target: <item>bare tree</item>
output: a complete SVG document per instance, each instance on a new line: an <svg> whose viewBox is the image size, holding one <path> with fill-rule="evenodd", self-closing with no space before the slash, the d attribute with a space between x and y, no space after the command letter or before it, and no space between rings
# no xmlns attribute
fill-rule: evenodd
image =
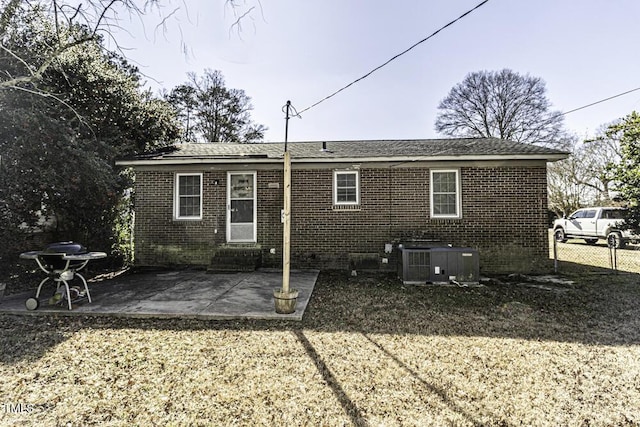
<svg viewBox="0 0 640 427"><path fill-rule="evenodd" d="M254 21L253 16L258 10L264 22L265 20L263 7L260 0L250 0L252 1L244 0L241 1L237 0L227 0L225 3L226 8L231 9L234 21L229 29L229 35L235 32L238 37L242 38L242 33L244 29L244 24L247 20L252 26L255 32L256 28Z"/></svg>
<svg viewBox="0 0 640 427"><path fill-rule="evenodd" d="M136 17L141 20L152 12L156 13L160 18L155 27L166 32L167 22L176 13L187 5L186 1L180 1L178 7L170 7L172 0L0 0L0 65L9 62L20 65L11 67L0 66L0 89L14 89L33 92L48 96L56 96L42 92L33 84L38 82L46 71L53 66L60 57L76 46L97 41L101 38L108 39L116 46L115 50L121 55L127 57L114 36L115 30L119 29L123 18ZM33 25L33 19L53 22L49 28L34 27L33 32L41 37L44 32L48 35L46 43L41 44L38 55L26 56L20 46L16 46L16 32L20 32L26 26ZM241 34L244 20L252 20L252 14L256 13L256 6L247 7L246 3L235 0L225 0L224 5L233 12L234 20L229 29ZM186 44L183 40L182 48L186 53ZM258 0L258 10L263 11Z"/></svg>
<svg viewBox="0 0 640 427"><path fill-rule="evenodd" d="M136 14L141 16L153 9L162 7L160 0L87 0L83 1L63 0L38 1L16 0L0 0L0 60L13 62L20 65L13 67L3 67L0 76L0 89L15 89L39 92L38 89L33 86L58 59L76 46L97 41L101 37L110 37L114 28L118 27L121 14ZM40 36L47 35L39 40L42 44L36 56L25 56L24 51L16 41L16 31L34 24L34 33ZM44 28L36 28L34 21L41 22L46 21L51 22L51 26Z"/></svg>
<svg viewBox="0 0 640 427"><path fill-rule="evenodd" d="M568 159L548 165L549 208L559 216L565 215L581 207L587 206L615 204L612 188L615 182L615 166L621 162L621 156L620 141L608 131L612 124L600 127L596 137L582 142L575 136L568 137L562 144L563 148L572 153Z"/></svg>
<svg viewBox="0 0 640 427"><path fill-rule="evenodd" d="M585 186L577 183L577 179L582 179L583 171L580 165L579 160L574 151L577 145L579 140L577 136L567 135L562 143L563 149L572 153L570 157L564 160L548 164L547 168L548 196L548 208L559 217L566 215L583 206L589 197L588 191Z"/></svg>
<svg viewBox="0 0 640 427"><path fill-rule="evenodd" d="M563 135L563 118L561 114L550 110L551 104L546 95L545 83L539 78L519 74L509 69L498 71L481 71L468 74L463 81L452 88L446 98L442 100L438 107L440 111L435 121L435 129L446 135L458 137L493 137L521 142L554 145L558 144Z"/></svg>
<svg viewBox="0 0 640 427"><path fill-rule="evenodd" d="M621 120L600 127L595 138L587 140L576 149L576 156L583 172L583 179L575 179L580 184L594 191L593 204L604 204L611 203L614 197L612 197L612 188L615 182L615 172L612 167L619 164L622 158L620 143L619 137L608 130L618 124L622 121Z"/></svg>

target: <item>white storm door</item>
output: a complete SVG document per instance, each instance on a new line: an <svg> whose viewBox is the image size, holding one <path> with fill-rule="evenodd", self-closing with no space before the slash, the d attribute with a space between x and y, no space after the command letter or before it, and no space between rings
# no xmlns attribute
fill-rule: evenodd
<svg viewBox="0 0 640 427"><path fill-rule="evenodd" d="M256 242L256 172L228 172L227 180L228 184L227 193L227 242Z"/></svg>

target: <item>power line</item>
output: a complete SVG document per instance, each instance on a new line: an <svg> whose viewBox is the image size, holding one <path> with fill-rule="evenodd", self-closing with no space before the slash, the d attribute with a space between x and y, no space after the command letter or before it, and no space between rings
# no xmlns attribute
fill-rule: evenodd
<svg viewBox="0 0 640 427"><path fill-rule="evenodd" d="M370 71L361 77L355 80L315 103L297 113L299 115L315 107L325 101L333 97L348 88L360 81L368 77L376 71L382 68L401 56L407 53L419 45L430 39L442 31L465 17L486 4L490 0L484 0L473 8L467 11L452 21L443 26L425 38L417 42L411 46Z"/></svg>
<svg viewBox="0 0 640 427"><path fill-rule="evenodd" d="M616 98L636 91L640 90L640 87L638 87L633 89L614 95L598 101L564 112L560 113L556 116L562 116L593 106Z"/></svg>
<svg viewBox="0 0 640 427"><path fill-rule="evenodd" d="M575 108L571 110L554 114L541 124L537 127L539 128L545 126L553 121L558 118L596 105L625 95L636 91L640 90L640 86L636 88L632 89L591 103ZM533 130L537 130L535 129L523 129L526 131Z"/></svg>
<svg viewBox="0 0 640 427"><path fill-rule="evenodd" d="M568 111L562 112L558 112L550 116L548 119L541 123L535 128L525 128L521 131L537 131L559 118L564 116L593 106L625 95L636 91L640 90L640 87L636 87L636 88L628 90L618 94L587 104L573 109Z"/></svg>

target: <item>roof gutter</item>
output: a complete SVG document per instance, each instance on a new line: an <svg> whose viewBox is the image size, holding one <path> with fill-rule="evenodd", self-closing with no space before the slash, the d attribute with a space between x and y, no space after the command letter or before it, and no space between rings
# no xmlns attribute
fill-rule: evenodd
<svg viewBox="0 0 640 427"><path fill-rule="evenodd" d="M291 158L296 163L343 163L347 162L360 163L404 163L450 161L485 161L526 160L544 160L548 162L554 162L568 158L568 153L550 153L548 154L527 154L505 155L441 156L383 157L343 157L307 158ZM209 164L275 164L283 162L283 158L259 158L251 157L243 158L235 157L231 158L217 157L167 157L158 159L116 160L116 166L149 166L172 165Z"/></svg>

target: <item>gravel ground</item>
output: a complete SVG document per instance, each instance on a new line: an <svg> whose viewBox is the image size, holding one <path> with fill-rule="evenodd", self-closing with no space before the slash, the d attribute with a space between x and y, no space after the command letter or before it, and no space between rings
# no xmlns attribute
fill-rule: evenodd
<svg viewBox="0 0 640 427"><path fill-rule="evenodd" d="M496 279L480 287L406 286L387 276L350 277L322 272L303 322L170 320L12 316L0 316L0 425L116 425L373 425L462 425L568 425L585 426L640 425L640 281L637 275L570 277L575 283L532 284L523 277Z"/></svg>

